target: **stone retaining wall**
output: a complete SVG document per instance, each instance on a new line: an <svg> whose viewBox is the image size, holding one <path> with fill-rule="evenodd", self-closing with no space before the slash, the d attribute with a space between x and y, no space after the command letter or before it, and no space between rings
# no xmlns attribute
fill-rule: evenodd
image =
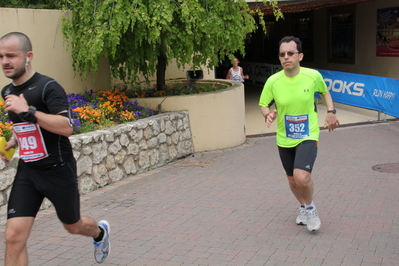
<svg viewBox="0 0 399 266"><path fill-rule="evenodd" d="M188 155L194 152L193 144L188 111L180 111L161 114L116 126L105 130L100 130L88 133L70 136L70 140L73 148L74 155L77 160L77 169L80 193L84 194L120 180L128 176L143 172L149 169L153 169ZM16 171L16 168L19 158L16 154L8 165L0 160L0 225L4 225L6 220L6 208L7 200ZM50 202L45 199L42 208L50 207Z"/></svg>

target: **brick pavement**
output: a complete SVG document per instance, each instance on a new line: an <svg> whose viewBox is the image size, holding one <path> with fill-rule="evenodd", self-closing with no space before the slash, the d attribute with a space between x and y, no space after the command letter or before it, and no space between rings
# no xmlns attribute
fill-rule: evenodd
<svg viewBox="0 0 399 266"><path fill-rule="evenodd" d="M399 173L385 173L372 170L373 165L388 163L399 163L399 121L389 122L342 127L331 133L322 130L318 157L313 174L315 185L315 202L322 220L322 226L319 231L311 233L305 227L295 225L295 219L298 206L290 192L278 156L274 136L250 138L241 146L228 149L197 153L192 156L146 173L133 176L105 188L82 196L82 213L98 219L107 219L111 225L112 253L102 265L249 265L399 265ZM28 245L30 265L95 265L90 237L68 235L62 227L53 211L49 209L41 212L36 221ZM0 246L1 265L3 263L4 245L4 240Z"/></svg>

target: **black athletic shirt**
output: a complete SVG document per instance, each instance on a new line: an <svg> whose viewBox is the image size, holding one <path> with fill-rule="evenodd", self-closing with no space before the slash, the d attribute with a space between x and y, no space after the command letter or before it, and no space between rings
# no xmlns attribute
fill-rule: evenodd
<svg viewBox="0 0 399 266"><path fill-rule="evenodd" d="M27 101L28 105L36 107L37 111L39 111L50 114L58 114L59 112L68 110L68 104L65 90L61 86L58 82L51 78L36 72L30 79L23 84L15 87L12 83L4 87L0 93L4 100L7 95L19 95L22 93ZM73 156L71 145L68 137L55 134L39 127L41 131L48 154L48 157L42 159L34 162L30 162L26 163L20 160L20 163L24 163L31 167L40 169L52 167L59 164L70 160ZM14 124L23 122L18 115L11 111L7 113ZM63 116L67 117L67 113L62 113Z"/></svg>

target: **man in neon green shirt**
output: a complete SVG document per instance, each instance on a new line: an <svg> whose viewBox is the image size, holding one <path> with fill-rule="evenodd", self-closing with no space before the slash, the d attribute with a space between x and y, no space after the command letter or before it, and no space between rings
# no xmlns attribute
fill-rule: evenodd
<svg viewBox="0 0 399 266"><path fill-rule="evenodd" d="M268 127L277 118L277 134L276 139L280 157L288 178L290 189L300 204L299 213L295 222L300 225L307 225L308 231L316 231L322 226L313 201L313 182L311 178L311 173L317 154L317 145L320 132L316 107L314 96L315 92L319 92L327 107L327 114L324 125L332 132L339 124L333 104L332 98L320 73L312 69L300 67L300 62L303 57L301 40L292 36L287 36L280 40L279 57L283 70L271 76L264 85L259 104L266 123ZM269 108L275 103L275 111Z"/></svg>

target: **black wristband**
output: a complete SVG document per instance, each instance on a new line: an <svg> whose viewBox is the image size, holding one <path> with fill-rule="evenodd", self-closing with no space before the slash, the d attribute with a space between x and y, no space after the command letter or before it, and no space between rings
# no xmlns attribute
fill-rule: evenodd
<svg viewBox="0 0 399 266"><path fill-rule="evenodd" d="M33 106L29 106L28 112L21 112L17 115L25 122L37 123L37 118L35 116L36 108Z"/></svg>

